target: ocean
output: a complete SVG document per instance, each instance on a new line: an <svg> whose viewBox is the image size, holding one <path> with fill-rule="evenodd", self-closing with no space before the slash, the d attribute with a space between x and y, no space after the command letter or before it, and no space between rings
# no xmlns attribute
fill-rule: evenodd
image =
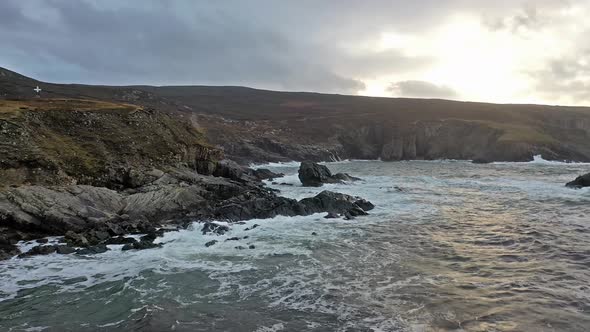
<svg viewBox="0 0 590 332"><path fill-rule="evenodd" d="M537 159L533 162L478 164L462 161L408 161L404 162L348 161L325 164L334 172L346 172L363 180L347 184L330 184L320 188L302 188L297 176L298 163L274 164L263 166L287 175L274 181L291 185L266 183L284 196L299 199L329 190L360 196L376 204L370 215L351 220L323 219L324 213L303 217L280 217L231 225L231 231L221 236L201 234L198 220L186 230L168 233L157 241L164 243L163 248L123 252L118 245L106 253L92 256L54 254L0 262L0 331L415 331L589 331L590 323L590 189L568 190L563 184L590 170L590 164L568 164ZM210 240L219 240L214 246L204 247ZM20 243L24 249L35 244Z"/></svg>

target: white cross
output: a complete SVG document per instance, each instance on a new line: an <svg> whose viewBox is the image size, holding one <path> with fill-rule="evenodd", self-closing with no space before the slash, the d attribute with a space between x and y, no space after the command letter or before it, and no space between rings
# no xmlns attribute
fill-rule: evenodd
<svg viewBox="0 0 590 332"><path fill-rule="evenodd" d="M38 86L34 89L33 90L38 94L43 90L38 87L40 86Z"/></svg>

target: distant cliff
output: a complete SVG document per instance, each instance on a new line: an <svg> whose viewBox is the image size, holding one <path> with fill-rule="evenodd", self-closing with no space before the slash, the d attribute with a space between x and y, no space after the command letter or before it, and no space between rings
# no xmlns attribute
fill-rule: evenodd
<svg viewBox="0 0 590 332"><path fill-rule="evenodd" d="M516 161L531 160L534 155L540 154L546 159L581 161L590 161L590 108L531 105L506 105L422 99L379 98L308 93L277 92L238 87L177 86L158 87L146 86L127 86L123 87L55 84L39 82L0 67L0 98L29 98L34 96L33 87L40 84L43 89L42 95L47 97L90 98L119 103L131 103L148 108L152 107L187 119L204 132L210 142L223 148L226 156L241 163L293 160L327 160L351 158L394 160L417 159L470 159L480 161Z"/></svg>

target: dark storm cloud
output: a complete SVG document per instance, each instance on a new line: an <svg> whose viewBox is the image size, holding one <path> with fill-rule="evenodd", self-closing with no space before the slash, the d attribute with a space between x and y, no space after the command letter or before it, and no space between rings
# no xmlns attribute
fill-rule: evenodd
<svg viewBox="0 0 590 332"><path fill-rule="evenodd" d="M390 0L359 1L355 0L311 0L289 1L264 0L188 1L139 0L133 1L97 0L0 0L0 40L4 48L0 51L0 65L46 81L110 84L192 84L245 85L263 88L348 93L354 93L364 88L362 80L417 71L427 68L436 62L436 56L411 56L399 49L377 50L362 46L368 41L377 41L382 33L387 31L415 35L434 30L452 14L466 12L497 17L511 17L523 6L507 0L488 1L480 0L424 0L420 1ZM554 3L559 0L534 0L535 8Z"/></svg>
<svg viewBox="0 0 590 332"><path fill-rule="evenodd" d="M397 96L406 97L429 98L451 98L457 96L457 92L451 88L443 85L437 85L429 82L421 81L402 81L400 82L392 83L388 89L391 93Z"/></svg>
<svg viewBox="0 0 590 332"><path fill-rule="evenodd" d="M362 78L372 78L380 74L407 72L428 65L433 60L427 57L411 58L396 50L378 51L366 50L360 54L346 50L356 43L378 38L381 32L394 28L400 31L413 31L434 25L453 9L451 5L441 6L439 1L427 0L419 2L393 1L360 2L351 0L281 2L266 0L244 1L132 1L3 0L0 4L0 37L7 50L0 53L0 65L49 81L112 84L232 84L281 89L352 93L363 89Z"/></svg>

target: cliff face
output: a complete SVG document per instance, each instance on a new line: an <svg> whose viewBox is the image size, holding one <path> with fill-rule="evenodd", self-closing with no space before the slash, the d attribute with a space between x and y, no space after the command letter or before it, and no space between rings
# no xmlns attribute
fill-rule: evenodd
<svg viewBox="0 0 590 332"><path fill-rule="evenodd" d="M43 96L77 98L81 96L117 103L129 102L147 108L153 108L188 119L206 133L208 141L223 148L227 157L242 163L296 160L312 160L317 161L350 158L394 160L415 159L476 159L482 161L516 161L529 160L539 153L546 159L590 161L590 108L531 105L505 105L437 100L392 98L377 98L309 93L276 92L237 87L177 86L160 87L142 86L117 87L55 84L43 83L0 68L0 98L29 98L34 96L33 87L39 85L44 89Z"/></svg>
<svg viewBox="0 0 590 332"><path fill-rule="evenodd" d="M0 186L28 184L51 185L82 184L115 188L128 186L154 169L163 169L181 166L195 168L199 160L221 159L219 152L206 144L202 133L189 124L165 113L124 104L74 99L34 99L29 101L0 100Z"/></svg>

